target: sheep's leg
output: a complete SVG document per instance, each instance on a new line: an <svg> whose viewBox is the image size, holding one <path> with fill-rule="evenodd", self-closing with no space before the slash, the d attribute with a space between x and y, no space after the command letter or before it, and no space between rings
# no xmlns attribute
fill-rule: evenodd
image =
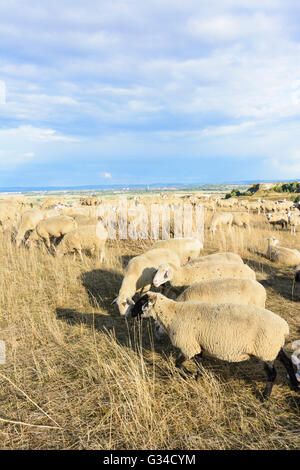
<svg viewBox="0 0 300 470"><path fill-rule="evenodd" d="M288 374L290 380L291 386L295 391L299 391L300 393L299 383L295 375L295 374L292 362L290 359L283 350L284 349L281 349L277 357L284 366Z"/></svg>
<svg viewBox="0 0 300 470"><path fill-rule="evenodd" d="M202 352L200 352L200 353L194 356L193 359L193 360L196 365L197 369L197 373L195 379L198 380L198 378L202 376L203 369L201 364L198 359L201 359L202 357Z"/></svg>
<svg viewBox="0 0 300 470"><path fill-rule="evenodd" d="M81 249L78 249L78 252L80 256L82 262L83 262L83 258Z"/></svg>
<svg viewBox="0 0 300 470"><path fill-rule="evenodd" d="M180 354L175 363L175 366L181 370L187 375L192 375L192 372L191 372L183 366L183 363L188 359L185 355L181 354Z"/></svg>
<svg viewBox="0 0 300 470"><path fill-rule="evenodd" d="M268 399L271 394L274 382L276 378L277 374L276 370L274 366L274 361L269 361L264 363L264 367L267 374L267 381L265 389L263 393L263 399Z"/></svg>

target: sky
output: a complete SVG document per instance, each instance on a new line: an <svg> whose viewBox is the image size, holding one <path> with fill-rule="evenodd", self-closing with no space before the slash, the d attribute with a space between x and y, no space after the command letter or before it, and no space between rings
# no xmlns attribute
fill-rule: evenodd
<svg viewBox="0 0 300 470"><path fill-rule="evenodd" d="M0 186L52 186L171 183L198 184L253 180L274 180L300 179L300 2L295 0L65 0L0 0Z"/></svg>

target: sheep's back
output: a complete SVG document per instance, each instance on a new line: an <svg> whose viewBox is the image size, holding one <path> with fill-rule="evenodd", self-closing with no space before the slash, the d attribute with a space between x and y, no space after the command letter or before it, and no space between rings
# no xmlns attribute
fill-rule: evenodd
<svg viewBox="0 0 300 470"><path fill-rule="evenodd" d="M257 306L249 306L225 303L215 304L191 301L191 302L180 303L177 312L173 319L169 332L172 343L183 350L190 344L199 346L210 355L219 359L231 362L238 362L246 360L251 356L255 356L265 361L270 361L275 359L289 332L288 324L282 318L270 311Z"/></svg>

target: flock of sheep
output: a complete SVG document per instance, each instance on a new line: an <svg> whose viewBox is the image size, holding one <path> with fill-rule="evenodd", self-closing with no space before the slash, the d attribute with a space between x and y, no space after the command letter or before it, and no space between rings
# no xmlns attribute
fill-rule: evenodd
<svg viewBox="0 0 300 470"><path fill-rule="evenodd" d="M275 360L280 360L286 369L293 389L299 391L300 387L291 360L282 349L289 334L289 326L283 318L265 308L266 292L263 286L257 281L255 272L236 253L226 252L201 256L202 242L196 238L173 238L156 242L142 254L134 257L128 263L116 301L120 315L134 318L153 317L156 323L156 336L160 338L167 335L180 352L175 365L186 373L190 373L184 366L185 361L193 359L197 368L197 380L202 374L201 356L203 352L215 358L230 362L239 362L255 357L263 361L267 377L266 385L263 394L264 400L270 396L276 375ZM81 201L78 207L70 207L45 204L37 208L28 208L26 200L15 199L0 201L0 224L3 230L11 230L15 244L30 247L41 242L57 257L70 252L78 253L82 260L82 251L87 250L100 254L100 261L104 261L107 232L104 228L99 236L98 216L92 212L93 201ZM287 224L298 224L299 215L289 202L284 201L278 204L263 201L242 204L243 212L216 212L216 208L231 208L241 202L232 199L212 201L210 208L213 212L210 227L212 235L218 230L227 231L234 225L250 228L249 211L265 212L270 220L287 216ZM267 256L284 264L295 266L295 280L300 282L300 252L278 245L278 239L269 237ZM195 197L191 201L196 204Z"/></svg>

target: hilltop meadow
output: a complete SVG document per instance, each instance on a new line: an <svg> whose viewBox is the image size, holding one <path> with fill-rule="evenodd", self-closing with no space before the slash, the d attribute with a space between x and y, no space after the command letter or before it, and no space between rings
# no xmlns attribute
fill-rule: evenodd
<svg viewBox="0 0 300 470"><path fill-rule="evenodd" d="M277 377L270 400L263 403L261 396L265 383L265 374L262 363L254 358L242 363L227 363L204 356L203 361L205 372L200 381L181 375L173 365L177 352L168 339L159 341L154 337L154 321L146 319L141 323L120 316L116 304L112 303L118 294L126 266L131 257L143 253L155 240L108 240L105 261L101 265L97 257L85 253L83 261L70 254L58 260L41 245L28 250L24 245L16 247L11 230L6 229L0 235L1 270L0 337L6 343L6 363L0 366L0 449L7 449L209 449L220 450L231 449L299 449L300 441L299 425L300 395L290 389L285 369L278 363ZM292 341L300 338L300 285L293 282L294 276L293 267L270 261L266 256L267 243L265 239L276 234L282 245L299 249L299 231L293 236L289 230L281 230L271 227L263 213L251 213L251 229L233 227L231 232L217 231L213 236L208 229L213 212L207 208L205 212L205 230L203 255L221 251L235 251L256 273L257 279L267 290L267 308L283 317L289 323L290 335L285 350L290 356ZM32 200L35 208L44 198L34 197ZM195 367L192 362L186 365L195 372ZM65 195L69 204L74 197Z"/></svg>

